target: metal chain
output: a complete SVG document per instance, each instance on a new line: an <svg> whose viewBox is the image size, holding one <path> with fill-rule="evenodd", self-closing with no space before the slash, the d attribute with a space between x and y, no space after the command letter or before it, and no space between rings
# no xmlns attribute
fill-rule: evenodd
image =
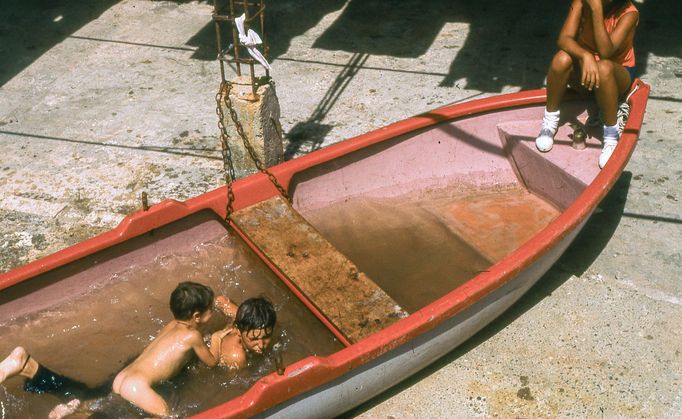
<svg viewBox="0 0 682 419"><path fill-rule="evenodd" d="M220 133L225 183L227 187L227 196L225 221L229 223L233 210L233 203L235 198L232 186L233 183L236 178L232 159L231 150L228 142L229 136L223 122L224 118L224 115L221 104L223 95L229 95L229 88L226 81L222 80L219 91L215 97L217 106L216 107L216 113L218 116L218 125Z"/></svg>
<svg viewBox="0 0 682 419"><path fill-rule="evenodd" d="M223 95L223 102L230 114L232 120L235 125L237 132L241 138L245 147L247 150L256 167L260 172L266 175L279 192L287 201L292 202L287 192L277 180L273 174L265 168L252 145L249 142L242 125L238 120L238 116L230 98L232 83L228 81L223 81L221 84L221 91L223 90L223 86L225 86L225 91ZM222 108L219 115L222 119ZM217 108L221 108L219 104ZM222 129L224 130L224 125Z"/></svg>

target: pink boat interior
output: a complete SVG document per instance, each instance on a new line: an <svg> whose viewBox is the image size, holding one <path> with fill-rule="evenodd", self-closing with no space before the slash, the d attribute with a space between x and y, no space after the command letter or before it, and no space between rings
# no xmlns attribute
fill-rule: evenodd
<svg viewBox="0 0 682 419"><path fill-rule="evenodd" d="M288 186L295 210L324 238L394 301L407 314L414 313L495 265L553 222L586 188L600 172L597 163L601 145L598 136L589 136L585 150L572 148L572 125L584 123L587 116L585 103L577 101L567 104L562 114L565 120L550 153L538 153L534 144L544 104L514 107L445 121L438 112L418 116L435 121L433 125L376 143L294 172ZM102 383L145 347L171 315L167 307L167 297L178 282L188 280L203 282L236 301L262 294L275 303L278 311L279 352L286 366L311 356L327 357L352 343L323 304L311 304L281 278L289 273L272 271L273 260L229 228L217 213L205 209L7 288L0 293L0 323L4 331L0 352L7 353L19 342L49 367L94 385ZM180 378L181 384L160 390L164 396L178 400L180 414L192 415L241 395L263 375L275 373L276 361L268 358L237 374L193 366ZM14 405L5 407L18 417L53 407L54 401L20 392L20 384L6 384ZM352 288L343 297L354 298ZM258 227L267 232L268 224Z"/></svg>

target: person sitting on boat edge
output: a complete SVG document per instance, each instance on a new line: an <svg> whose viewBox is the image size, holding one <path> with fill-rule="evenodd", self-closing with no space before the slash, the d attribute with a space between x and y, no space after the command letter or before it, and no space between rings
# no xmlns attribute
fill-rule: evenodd
<svg viewBox="0 0 682 419"><path fill-rule="evenodd" d="M560 49L553 57L547 75L547 101L540 133L536 140L536 147L543 153L551 150L560 119L559 105L568 86L582 94L589 94L593 91L604 123L603 148L599 160L599 167L603 168L616 146L624 125L625 111L619 108L619 103L630 88L635 72L634 37L640 14L630 0L572 0L569 12L558 37L557 43ZM594 121L591 116L589 123Z"/></svg>
<svg viewBox="0 0 682 419"><path fill-rule="evenodd" d="M240 304L236 312L234 324L220 331L214 333L211 338L211 348L218 348L218 356L220 364L231 369L240 369L246 366L250 354L263 355L269 347L276 321L276 312L271 302L263 297L248 299ZM224 309L229 312L233 312L233 308L225 304Z"/></svg>
<svg viewBox="0 0 682 419"><path fill-rule="evenodd" d="M201 361L211 368L219 364L218 347L210 348L205 344L199 328L211 319L214 301L214 291L205 285L192 282L182 282L173 291L170 298L170 307L174 317L136 359L117 374L111 387L107 384L96 388L90 388L85 384L49 370L32 357L22 346L17 347L0 364L0 383L11 377L19 375L28 378L24 385L24 390L28 392L53 394L68 402L55 407L50 414L50 418L60 418L71 414L77 410L82 400L102 397L112 391L147 413L157 416L170 416L170 410L166 402L152 387L159 382L173 378L188 362L192 354L196 354ZM221 302L218 306L228 317L231 313L224 297L217 298Z"/></svg>

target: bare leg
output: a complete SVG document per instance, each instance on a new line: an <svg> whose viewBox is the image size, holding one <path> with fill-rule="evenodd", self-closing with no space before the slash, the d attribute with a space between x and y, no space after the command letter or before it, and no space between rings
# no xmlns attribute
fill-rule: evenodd
<svg viewBox="0 0 682 419"><path fill-rule="evenodd" d="M571 56L561 50L554 55L548 71L547 80L547 102L543 117L542 125L538 136L535 141L537 149L542 152L547 152L552 149L556 133L559 126L560 118L559 106L567 87L568 80L574 72L574 62Z"/></svg>
<svg viewBox="0 0 682 419"><path fill-rule="evenodd" d="M150 387L148 383L136 377L125 377L118 387L116 381L114 384L114 391L121 395L125 399L146 412L156 416L166 417L170 415L170 410L165 400Z"/></svg>
<svg viewBox="0 0 682 419"><path fill-rule="evenodd" d="M18 345L0 364L0 383L11 377L19 375L31 379L34 377L38 370L39 366L38 362L22 347ZM81 400L75 399L67 403L59 405L52 409L48 417L50 419L60 419L74 413L81 404Z"/></svg>
<svg viewBox="0 0 682 419"><path fill-rule="evenodd" d="M561 101L567 88L568 81L573 71L574 65L573 58L568 54L561 50L554 55L550 65L547 76L547 103L546 107L549 112L553 112L558 110Z"/></svg>
<svg viewBox="0 0 682 419"><path fill-rule="evenodd" d="M81 400L75 399L67 403L60 404L51 410L48 416L48 419L61 419L70 415L77 411L78 408L81 404Z"/></svg>
<svg viewBox="0 0 682 419"><path fill-rule="evenodd" d="M600 84L599 88L595 92L598 104L602 113L604 122L604 131L602 152L599 159L599 167L603 169L609 160L617 145L620 133L617 113L619 99L627 90L631 82L631 77L624 67L609 60L600 60L598 63L599 68Z"/></svg>
<svg viewBox="0 0 682 419"><path fill-rule="evenodd" d="M17 375L21 375L30 379L33 378L37 371L39 366L38 362L33 359L23 347L19 346L14 349L0 364L0 383L4 382L7 379Z"/></svg>
<svg viewBox="0 0 682 419"><path fill-rule="evenodd" d="M617 121L617 111L619 98L627 91L631 83L630 75L624 67L609 60L600 60L598 63L599 69L600 85L595 91L597 102L602 113L605 125L614 126Z"/></svg>

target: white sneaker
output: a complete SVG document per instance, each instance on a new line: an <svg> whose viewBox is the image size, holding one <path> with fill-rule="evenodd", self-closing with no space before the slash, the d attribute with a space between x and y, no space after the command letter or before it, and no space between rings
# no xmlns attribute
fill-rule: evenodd
<svg viewBox="0 0 682 419"><path fill-rule="evenodd" d="M599 166L602 170L610 158L618 143L618 141L613 139L605 139L603 143L603 147L599 159Z"/></svg>
<svg viewBox="0 0 682 419"><path fill-rule="evenodd" d="M617 124L619 136L622 135L625 126L629 115L630 107L627 102L622 102L619 106L617 110Z"/></svg>
<svg viewBox="0 0 682 419"><path fill-rule="evenodd" d="M557 131L560 118L560 111L556 111L550 112L545 108L541 130L539 135L536 139L536 146L540 152L546 152L550 151L553 145L553 139Z"/></svg>
<svg viewBox="0 0 682 419"><path fill-rule="evenodd" d="M547 152L551 150L553 146L553 140L555 133L556 135L556 130L552 130L549 128L543 127L540 132L539 136L537 137L535 141L537 149L542 152Z"/></svg>

